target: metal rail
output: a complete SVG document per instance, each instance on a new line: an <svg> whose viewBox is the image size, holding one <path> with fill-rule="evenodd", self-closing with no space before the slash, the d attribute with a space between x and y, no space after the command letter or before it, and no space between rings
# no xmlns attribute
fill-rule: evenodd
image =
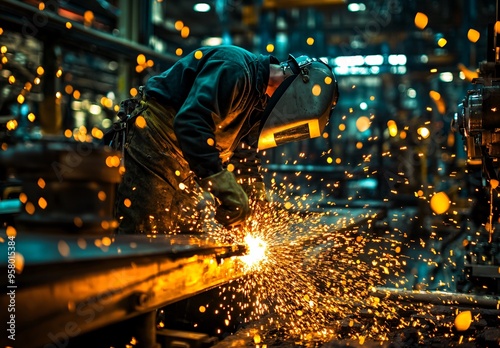
<svg viewBox="0 0 500 348"><path fill-rule="evenodd" d="M10 314L7 310L12 297L15 301L15 341L15 345L21 347L37 347L47 344L57 344L93 330L141 316L151 319L142 321L149 327L138 328L136 335L152 335L152 337L140 337L142 341L155 342L154 323L152 329L149 324L158 308L243 276L244 272L243 264L237 256L247 251L243 246L218 245L200 236L158 236L154 238L138 235L119 235L106 239L101 236L62 235L38 234L20 231L15 239L16 265L20 270L13 283L7 282L7 276L1 279L2 288L15 296L3 296L0 300L1 319L4 323L10 320ZM8 259L2 258L0 265L1 272L7 275ZM4 241L0 246L0 254L7 255L8 242Z"/></svg>

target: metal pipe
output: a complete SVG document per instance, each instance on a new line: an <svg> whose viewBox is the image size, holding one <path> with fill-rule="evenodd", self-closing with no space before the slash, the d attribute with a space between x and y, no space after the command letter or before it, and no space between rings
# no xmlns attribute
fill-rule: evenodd
<svg viewBox="0 0 500 348"><path fill-rule="evenodd" d="M372 295L381 299L402 300L417 302L424 302L434 304L452 304L472 306L478 306L484 308L493 308L500 309L500 296L476 295L460 293L433 291L420 291L377 287L375 291Z"/></svg>

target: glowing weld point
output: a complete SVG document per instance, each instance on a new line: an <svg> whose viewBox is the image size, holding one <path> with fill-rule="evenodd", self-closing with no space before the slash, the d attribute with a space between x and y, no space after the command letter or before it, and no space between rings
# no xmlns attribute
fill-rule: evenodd
<svg viewBox="0 0 500 348"><path fill-rule="evenodd" d="M243 239L247 245L248 249L248 254L241 257L241 259L249 269L255 267L259 264L267 259L266 251L267 247L267 243L262 240L261 238L252 236L248 235Z"/></svg>

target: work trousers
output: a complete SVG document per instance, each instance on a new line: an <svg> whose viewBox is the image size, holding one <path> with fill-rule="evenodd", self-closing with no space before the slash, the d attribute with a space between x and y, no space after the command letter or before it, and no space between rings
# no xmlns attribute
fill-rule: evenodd
<svg viewBox="0 0 500 348"><path fill-rule="evenodd" d="M201 189L182 154L173 130L173 122L176 111L172 108L164 106L154 100L143 100L137 108L133 111L124 146L125 150L123 159L125 167L125 171L117 192L116 211L119 224L118 233L123 234L146 233L172 234L179 233L196 233L203 232L206 227L206 221L213 220L215 205L213 197Z"/></svg>

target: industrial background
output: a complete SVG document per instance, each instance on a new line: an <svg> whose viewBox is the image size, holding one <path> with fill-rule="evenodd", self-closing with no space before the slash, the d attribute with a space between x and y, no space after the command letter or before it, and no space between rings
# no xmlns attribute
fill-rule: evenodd
<svg viewBox="0 0 500 348"><path fill-rule="evenodd" d="M500 343L500 251L497 174L500 91L498 84L498 2L493 0L188 0L47 0L0 0L0 151L1 292L2 347L328 347L361 346L411 347L424 346L497 347ZM337 76L340 98L322 137L283 145L264 152L265 179L277 207L270 222L256 223L254 233L263 239L268 253L257 266L248 267L249 244L229 245L208 240L202 236L115 236L111 202L119 179L119 155L102 146L100 141L116 119L119 102L136 94L145 81L203 45L236 44L256 53L271 54L282 60L303 54L326 59Z"/></svg>

